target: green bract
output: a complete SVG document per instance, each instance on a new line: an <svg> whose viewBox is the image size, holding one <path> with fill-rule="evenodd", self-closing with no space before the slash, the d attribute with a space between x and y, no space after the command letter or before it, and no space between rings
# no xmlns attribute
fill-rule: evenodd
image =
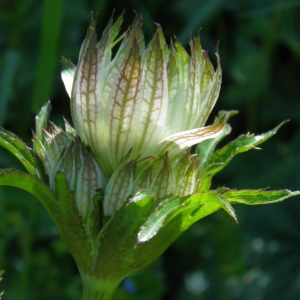
<svg viewBox="0 0 300 300"><path fill-rule="evenodd" d="M33 194L43 205L51 217L58 231L76 262L83 281L83 299L109 299L121 280L144 268L154 260L183 232L195 222L219 209L223 209L236 220L235 212L230 204L241 203L250 205L274 203L299 194L299 192L254 190L231 190L226 188L210 189L213 176L227 165L235 155L253 149L276 133L281 124L269 132L256 136L248 134L242 135L221 149L217 149L217 145L231 130L227 120L237 112L221 111L211 126L203 127L218 97L221 81L221 70L218 54L216 71L201 47L199 36L190 40L191 57L177 41L168 48L159 25L152 41L145 48L142 31L142 18L136 17L130 30L119 37L118 32L122 21L121 17L114 23L110 20L98 44L95 31L95 21L93 17L82 46L77 67L63 58L65 68L62 75L67 91L70 96L72 117L75 129L65 121L65 130L49 122L50 104L44 105L36 120L36 132L33 136L34 151L27 147L18 137L4 130L0 130L0 144L16 156L24 166L29 174L14 170L0 170L0 185L9 185L19 187ZM113 59L111 50L121 40L123 40Z"/></svg>

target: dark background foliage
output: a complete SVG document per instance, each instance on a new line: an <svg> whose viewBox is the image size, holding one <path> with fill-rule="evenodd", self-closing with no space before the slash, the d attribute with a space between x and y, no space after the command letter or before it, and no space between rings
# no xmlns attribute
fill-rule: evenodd
<svg viewBox="0 0 300 300"><path fill-rule="evenodd" d="M175 34L186 47L190 34L196 34L200 27L202 47L207 50L214 61L214 48L218 41L223 71L223 83L220 96L212 117L221 109L236 109L241 112L231 120L232 128L231 139L248 131L258 133L267 131L286 118L292 120L274 137L262 146L264 151L253 151L237 157L214 181L215 186L226 186L232 188L262 188L299 190L300 142L300 90L299 86L300 52L300 0L130 0L25 0L0 0L0 126L13 131L30 145L35 115L47 99L51 99L53 107L51 118L56 124L62 124L62 115L70 120L69 101L60 78L60 55L66 56L76 63L80 47L88 25L90 10L98 12L98 31L100 35L114 8L116 17L126 8L124 30L129 25L135 11L143 15L145 36L149 42L155 30L155 22L159 22L163 27L167 42ZM300 299L300 202L298 197L276 205L254 207L236 206L239 225L223 212L218 212L194 225L173 244L161 258L141 273L125 280L116 292L115 299L161 299L188 300L201 299L242 300ZM73 261L57 234L49 218L39 203L27 194L13 188L0 188L0 270L5 269L4 279L0 284L0 291L5 290L4 300L65 299L80 299L80 279ZM0 149L0 168L22 168L7 151Z"/></svg>

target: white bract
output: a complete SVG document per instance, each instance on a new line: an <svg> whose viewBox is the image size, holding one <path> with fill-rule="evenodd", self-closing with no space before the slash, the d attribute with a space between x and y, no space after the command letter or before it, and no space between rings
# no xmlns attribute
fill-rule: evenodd
<svg viewBox="0 0 300 300"><path fill-rule="evenodd" d="M122 158L128 154L130 159L143 158L150 156L162 156L167 150L169 159L174 159L185 153L186 149L207 139L216 137L222 131L222 126L216 125L203 127L217 99L221 83L221 67L217 53L217 67L215 71L206 52L202 50L199 36L190 39L191 56L190 57L176 38L169 49L165 42L161 27L157 24L157 30L151 42L146 48L142 31L142 19L137 16L134 21L130 30L118 37L118 33L122 22L122 16L113 25L112 18L105 29L98 43L95 31L95 21L93 17L82 46L77 67L65 60L65 70L61 73L64 83L71 100L71 110L74 126L83 143L89 146L110 177L117 168ZM112 49L122 39L122 43L112 59Z"/></svg>

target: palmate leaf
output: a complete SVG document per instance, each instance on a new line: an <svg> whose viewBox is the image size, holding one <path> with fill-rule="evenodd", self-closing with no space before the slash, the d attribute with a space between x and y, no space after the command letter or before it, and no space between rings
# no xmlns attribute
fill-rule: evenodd
<svg viewBox="0 0 300 300"><path fill-rule="evenodd" d="M30 148L27 147L25 143L14 134L10 132L3 129L0 129L0 145L5 148L9 151L21 162L31 176L32 175L39 176L37 169L36 163L33 155Z"/></svg>

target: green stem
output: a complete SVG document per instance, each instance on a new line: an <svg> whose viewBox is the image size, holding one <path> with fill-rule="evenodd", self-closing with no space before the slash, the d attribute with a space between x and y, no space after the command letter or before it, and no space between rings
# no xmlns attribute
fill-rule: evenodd
<svg viewBox="0 0 300 300"><path fill-rule="evenodd" d="M107 281L93 277L89 276L82 276L83 289L83 293L82 300L110 300L115 290L118 286L120 282L115 282Z"/></svg>
<svg viewBox="0 0 300 300"><path fill-rule="evenodd" d="M8 230L6 229L7 225L6 216L6 208L5 206L3 189L0 189L0 199L1 197L0 206L0 221L1 219L0 226L0 236L2 237L0 240L0 271L1 273L1 269L4 268L4 263L5 263L4 259L5 255L5 251L7 242L7 234Z"/></svg>

